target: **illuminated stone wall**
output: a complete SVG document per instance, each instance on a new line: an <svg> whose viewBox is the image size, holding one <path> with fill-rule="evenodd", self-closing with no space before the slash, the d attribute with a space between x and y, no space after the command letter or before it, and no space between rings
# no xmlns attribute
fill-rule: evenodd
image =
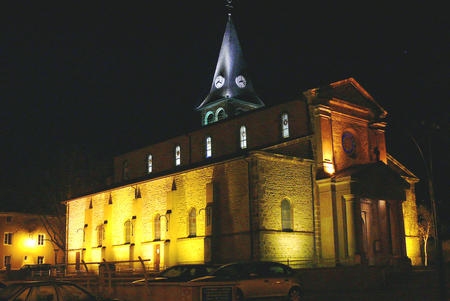
<svg viewBox="0 0 450 301"><path fill-rule="evenodd" d="M385 124L378 119L385 113L352 78L330 85L340 93L339 97L311 90L305 93L306 100L297 100L250 112L200 128L196 130L116 157L114 161L114 186L97 193L68 201L68 256L69 262L75 262L77 251L85 261L123 261L140 257L151 260L149 267L160 268L180 263L209 262L223 263L236 260L261 259L273 260L303 265L332 266L336 264L358 264L358 230L361 213L361 197L352 193L352 177L337 185L333 174L349 167L382 161L386 163L387 154L384 136ZM288 199L292 210L292 229L283 231L281 223L281 202ZM412 227L405 230L408 256L418 259L418 248ZM407 195L403 213L406 223L414 220L414 195ZM345 131L352 133L355 140L354 152L350 154L343 149L342 136ZM289 119L289 137L285 138L281 135L281 115L287 112ZM189 211L195 209L196 235L189 235ZM247 129L247 149L240 149L240 128L243 124ZM125 224L127 220L133 225L133 235L125 242ZM212 157L206 159L206 137L212 137ZM175 166L175 145L181 146L181 165ZM159 240L155 236L155 219L160 222L161 234ZM98 227L105 228L105 238L99 244ZM375 224L372 231L374 237L385 229ZM152 173L148 172L147 156L152 154ZM380 199L367 200L369 206L378 206ZM123 178L125 160L127 164L127 179ZM403 235L400 222L394 230ZM373 209L374 218L381 214ZM213 224L207 224L208 215ZM379 256L372 251L373 258Z"/></svg>

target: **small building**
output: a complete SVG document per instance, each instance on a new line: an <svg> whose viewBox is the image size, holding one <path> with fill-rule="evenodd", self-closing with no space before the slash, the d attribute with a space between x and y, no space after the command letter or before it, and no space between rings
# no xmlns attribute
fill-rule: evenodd
<svg viewBox="0 0 450 301"><path fill-rule="evenodd" d="M44 218L38 215L34 214L11 212L0 212L0 230L3 235L3 242L0 248L0 255L2 259L0 267L3 270L9 269L16 270L26 265L47 264L53 265L64 262L64 250L57 246L52 240L53 235L46 230L49 228L43 225L49 221L51 222L57 217L51 217L47 216Z"/></svg>
<svg viewBox="0 0 450 301"><path fill-rule="evenodd" d="M154 269L181 263L222 263L239 260L275 260L299 267L316 267L363 264L370 265L385 265L403 263L421 264L414 187L418 179L404 166L389 154L385 142L386 112L354 78L349 78L305 91L295 99L267 107L254 90L230 13L228 18L216 68L209 93L198 106L200 126L196 130L114 157L114 184L99 191L67 200L67 259L69 263L132 260L141 257L150 261Z"/></svg>

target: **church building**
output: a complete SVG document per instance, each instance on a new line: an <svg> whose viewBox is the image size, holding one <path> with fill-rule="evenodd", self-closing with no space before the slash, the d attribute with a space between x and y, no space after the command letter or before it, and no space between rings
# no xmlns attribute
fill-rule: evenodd
<svg viewBox="0 0 450 301"><path fill-rule="evenodd" d="M369 265L421 264L420 244L417 232L417 217L414 186L419 179L388 153L385 138L387 113L355 79L349 78L305 91L290 101L267 107L254 90L231 14L229 14L210 91L196 108L200 120L198 129L115 157L113 184L100 191L67 200L67 263L136 260L140 258L148 260L150 267L157 270L169 266L186 263L223 263L242 260L269 260L283 262L295 267L323 267Z"/></svg>

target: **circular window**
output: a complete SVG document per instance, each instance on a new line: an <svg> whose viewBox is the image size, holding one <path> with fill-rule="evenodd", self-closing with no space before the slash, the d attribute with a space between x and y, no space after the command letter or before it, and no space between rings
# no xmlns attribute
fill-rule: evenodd
<svg viewBox="0 0 450 301"><path fill-rule="evenodd" d="M354 136L351 132L345 131L342 135L342 147L345 153L349 155L354 155L356 151L356 141Z"/></svg>

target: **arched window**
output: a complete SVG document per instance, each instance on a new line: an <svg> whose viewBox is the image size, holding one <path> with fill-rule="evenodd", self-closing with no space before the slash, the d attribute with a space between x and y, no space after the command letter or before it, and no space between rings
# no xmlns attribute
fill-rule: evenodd
<svg viewBox="0 0 450 301"><path fill-rule="evenodd" d="M246 149L247 147L247 137L246 128L243 124L240 128L240 145L241 149Z"/></svg>
<svg viewBox="0 0 450 301"><path fill-rule="evenodd" d="M216 118L217 122L219 120L225 119L226 116L225 111L222 107L221 107L217 109L216 112Z"/></svg>
<svg viewBox="0 0 450 301"><path fill-rule="evenodd" d="M160 222L161 216L158 214L157 214L154 219L154 240L161 240L161 220Z"/></svg>
<svg viewBox="0 0 450 301"><path fill-rule="evenodd" d="M292 218L291 207L290 203L287 199L283 199L281 203L281 215L282 231L292 231Z"/></svg>
<svg viewBox="0 0 450 301"><path fill-rule="evenodd" d="M208 136L206 139L206 158L210 158L212 155L212 138Z"/></svg>
<svg viewBox="0 0 450 301"><path fill-rule="evenodd" d="M195 208L192 208L189 212L189 237L195 237L196 235L196 212Z"/></svg>
<svg viewBox="0 0 450 301"><path fill-rule="evenodd" d="M283 138L288 138L290 134L289 133L289 126L288 115L287 113L283 113L281 117L281 121L282 135Z"/></svg>
<svg viewBox="0 0 450 301"><path fill-rule="evenodd" d="M178 166L181 164L181 152L180 147L178 144L175 148L175 165Z"/></svg>
<svg viewBox="0 0 450 301"><path fill-rule="evenodd" d="M126 220L124 224L124 243L126 244L131 242L132 230L132 225L131 220Z"/></svg>
<svg viewBox="0 0 450 301"><path fill-rule="evenodd" d="M214 122L214 113L212 111L208 111L205 116L204 121L204 123L205 125L210 124Z"/></svg>
<svg viewBox="0 0 450 301"><path fill-rule="evenodd" d="M152 156L150 153L147 158L147 161L148 173L151 173L152 171Z"/></svg>
<svg viewBox="0 0 450 301"><path fill-rule="evenodd" d="M103 224L99 224L101 225L98 225L96 229L97 229L97 246L102 246L105 238L105 225Z"/></svg>

